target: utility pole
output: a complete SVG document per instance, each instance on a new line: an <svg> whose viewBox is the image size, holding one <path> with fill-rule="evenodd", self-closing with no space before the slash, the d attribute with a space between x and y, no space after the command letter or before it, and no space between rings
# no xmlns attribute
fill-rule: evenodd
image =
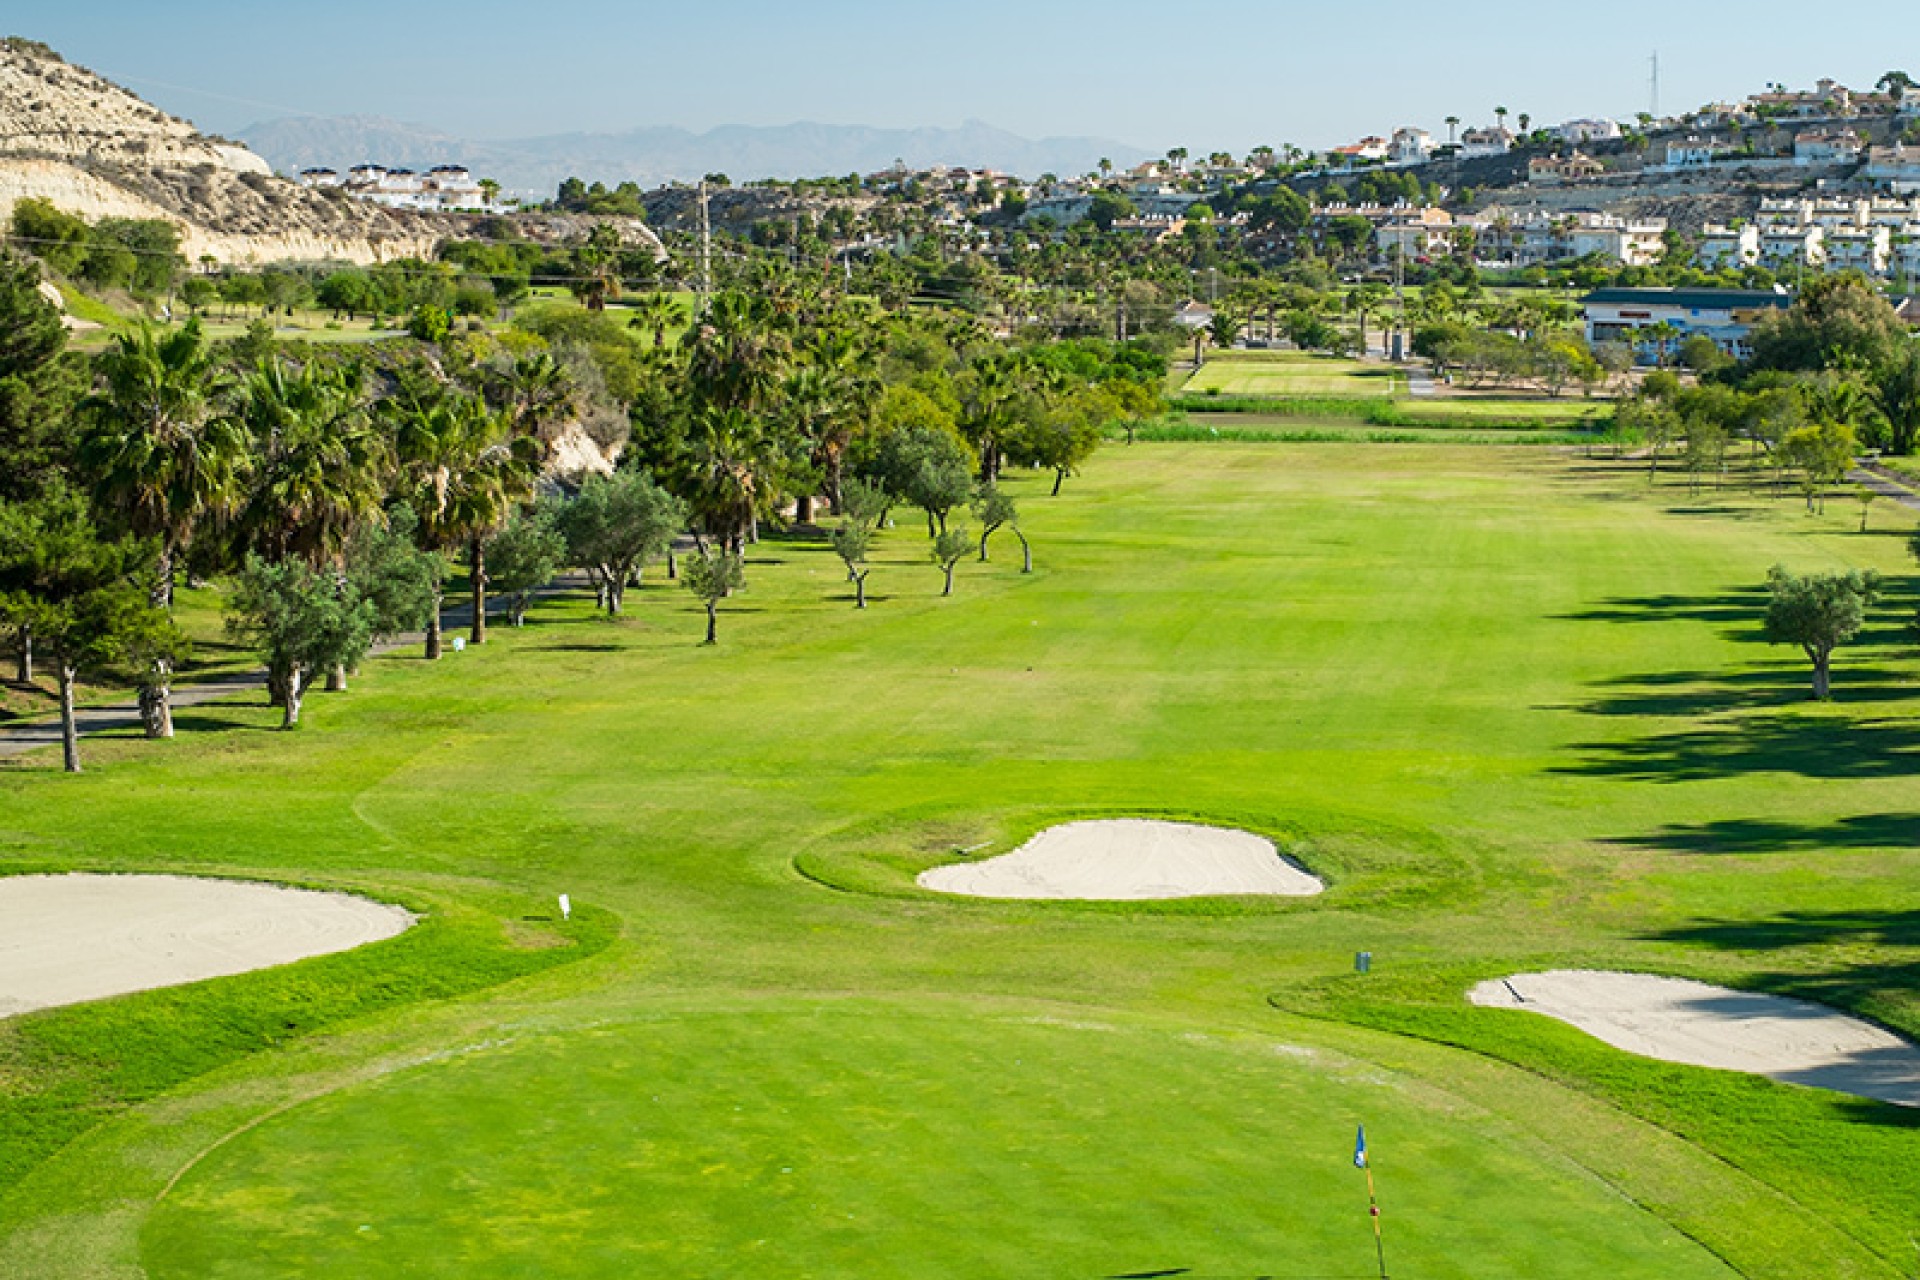
<svg viewBox="0 0 1920 1280"><path fill-rule="evenodd" d="M703 318L709 313L712 289L711 266L711 228L707 182L703 179L699 185L699 204L701 241L700 256L700 314Z"/></svg>
<svg viewBox="0 0 1920 1280"><path fill-rule="evenodd" d="M1389 346L1388 354L1391 360L1397 363L1404 361L1406 353L1406 303L1404 289L1404 260L1407 242L1404 237L1395 245L1394 260L1394 292L1398 315L1398 325Z"/></svg>
<svg viewBox="0 0 1920 1280"><path fill-rule="evenodd" d="M1650 88L1650 114L1653 120L1657 122L1660 118L1660 74L1659 55L1656 49L1652 54L1650 60L1651 65Z"/></svg>

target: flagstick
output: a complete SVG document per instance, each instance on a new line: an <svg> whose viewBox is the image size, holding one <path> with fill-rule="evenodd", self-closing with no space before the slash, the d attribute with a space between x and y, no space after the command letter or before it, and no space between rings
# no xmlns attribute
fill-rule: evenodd
<svg viewBox="0 0 1920 1280"><path fill-rule="evenodd" d="M1370 1214L1376 1238L1376 1250L1380 1280L1388 1280L1388 1275L1384 1260L1384 1250L1381 1217L1376 1198L1372 1168L1370 1159L1364 1167L1368 1186Z"/></svg>

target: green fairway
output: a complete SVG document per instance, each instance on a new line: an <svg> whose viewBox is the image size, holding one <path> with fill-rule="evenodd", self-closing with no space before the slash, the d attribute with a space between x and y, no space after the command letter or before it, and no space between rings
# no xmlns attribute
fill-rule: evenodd
<svg viewBox="0 0 1920 1280"><path fill-rule="evenodd" d="M1175 390L1181 393L1262 396L1389 397L1404 389L1404 375L1389 365L1293 351L1233 351L1210 352L1203 366Z"/></svg>
<svg viewBox="0 0 1920 1280"><path fill-rule="evenodd" d="M1355 1124L1365 1119L1374 1145L1400 1153L1380 1171L1392 1210L1395 1264L1414 1275L1468 1278L1490 1252L1532 1277L1730 1276L1713 1256L1491 1118L1443 1123L1444 1095L1368 1079L1355 1063L1259 1038L1213 1036L1035 1008L942 1009L802 1002L657 1017L565 1037L543 1037L320 1101L234 1140L180 1183L148 1225L145 1253L153 1280L302 1275L441 1277L520 1273L559 1277L705 1273L722 1258L730 1275L1104 1275L1184 1265L1206 1274L1366 1274L1373 1261L1363 1176L1350 1161Z"/></svg>
<svg viewBox="0 0 1920 1280"><path fill-rule="evenodd" d="M302 732L276 735L263 705L200 708L177 742L94 741L86 776L62 778L44 756L0 768L0 858L8 868L134 867L292 878L474 909L511 948L545 947L556 892L619 923L604 951L441 1001L388 990L355 1020L286 1039L125 1107L85 1093L101 1063L181 1052L160 1037L133 1049L73 1010L0 1023L0 1143L38 1134L40 1084L104 1122L0 1192L0 1277L285 1280L306 1276L1113 1275L1190 1267L1196 1275L1367 1276L1374 1263L1352 1126L1369 1125L1396 1276L1896 1278L1911 1274L1920 1199L1920 1121L1899 1109L1616 1053L1550 1020L1466 1005L1472 981L1554 966L1643 968L1824 1000L1920 1035L1919 664L1913 654L1912 514L1883 501L1863 536L1857 507L1710 489L1563 448L1109 444L1051 500L1051 476L1012 480L1037 572L1005 533L944 600L914 512L880 537L864 613L824 543L773 539L750 549L747 591L721 606L718 647L700 648L700 606L654 573L615 622L573 598L434 666L404 654L372 660L348 696L314 694ZM913 882L927 866L997 852L1070 817L1185 816L1267 834L1330 885L1321 899L1031 904L940 899ZM1803 656L1761 641L1762 582L1775 561L1800 570L1872 566L1890 578L1864 637L1837 657L1835 703L1809 705ZM354 954L369 987L397 941Z"/></svg>

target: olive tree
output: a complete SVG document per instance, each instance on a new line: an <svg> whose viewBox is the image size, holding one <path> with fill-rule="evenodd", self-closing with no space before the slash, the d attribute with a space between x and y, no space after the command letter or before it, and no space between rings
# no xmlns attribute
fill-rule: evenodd
<svg viewBox="0 0 1920 1280"><path fill-rule="evenodd" d="M833 530L832 547L845 564L849 580L856 587L856 608L864 610L867 606L865 587L866 579L871 571L867 564L872 535L868 527L846 520Z"/></svg>
<svg viewBox="0 0 1920 1280"><path fill-rule="evenodd" d="M1856 571L1840 574L1795 575L1778 564L1769 571L1768 580L1771 596L1765 622L1765 633L1769 643L1799 644L1813 665L1813 696L1821 701L1831 697L1831 657L1834 649L1856 636L1864 624L1866 610L1880 594L1880 579L1876 573Z"/></svg>
<svg viewBox="0 0 1920 1280"><path fill-rule="evenodd" d="M635 583L647 563L667 553L676 534L687 525L687 507L640 472L619 472L611 476L592 476L584 483L578 496L559 510L556 525L566 542L568 561L588 571L609 614L620 614L628 585Z"/></svg>
<svg viewBox="0 0 1920 1280"><path fill-rule="evenodd" d="M273 563L252 556L235 584L227 626L231 635L256 647L267 665L270 677L284 692L282 729L298 727L305 693L315 673L355 666L371 646L376 618L376 607L341 576L319 573L299 559Z"/></svg>
<svg viewBox="0 0 1920 1280"><path fill-rule="evenodd" d="M707 626L704 645L717 644L717 610L719 603L744 586L744 569L740 554L719 548L710 548L707 552L687 558L682 575L683 583L706 608Z"/></svg>
<svg viewBox="0 0 1920 1280"><path fill-rule="evenodd" d="M1006 525L1015 524L1017 530L1017 510L1012 498L993 483L987 482L978 486L972 506L975 516L981 521L982 529L979 540L979 561L989 561L989 540L993 534Z"/></svg>
<svg viewBox="0 0 1920 1280"><path fill-rule="evenodd" d="M530 512L519 512L488 543L486 558L493 585L505 602L510 626L522 627L536 592L552 581L567 557L567 540L555 526L554 513L543 506Z"/></svg>
<svg viewBox="0 0 1920 1280"><path fill-rule="evenodd" d="M943 597L952 595L955 568L958 562L974 549L973 535L963 526L957 526L951 529L942 531L935 537L931 549L931 558L944 572Z"/></svg>
<svg viewBox="0 0 1920 1280"><path fill-rule="evenodd" d="M967 502L972 492L972 462L965 445L951 434L932 427L908 427L890 434L881 443L871 468L877 480L893 496L926 512L930 538L946 528L948 513Z"/></svg>

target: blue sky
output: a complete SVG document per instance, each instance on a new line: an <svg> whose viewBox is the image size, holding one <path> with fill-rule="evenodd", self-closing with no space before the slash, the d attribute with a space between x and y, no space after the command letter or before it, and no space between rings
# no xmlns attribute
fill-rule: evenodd
<svg viewBox="0 0 1920 1280"><path fill-rule="evenodd" d="M1244 150L1260 143L1322 147L1409 122L1441 132L1446 114L1487 122L1498 104L1548 123L1575 115L1629 115L1648 106L1648 54L1661 50L1663 106L1672 109L1741 94L1770 81L1870 83L1907 46L1913 0L1850 0L1832 20L1781 0L1718 4L1618 0L1610 6L1458 0L1142 2L785 0L551 1L339 0L6 0L0 30L37 39L217 132L281 115L377 114L481 138L661 125L775 124L803 120L884 126L955 125L974 117L1027 136L1084 133L1147 147Z"/></svg>

